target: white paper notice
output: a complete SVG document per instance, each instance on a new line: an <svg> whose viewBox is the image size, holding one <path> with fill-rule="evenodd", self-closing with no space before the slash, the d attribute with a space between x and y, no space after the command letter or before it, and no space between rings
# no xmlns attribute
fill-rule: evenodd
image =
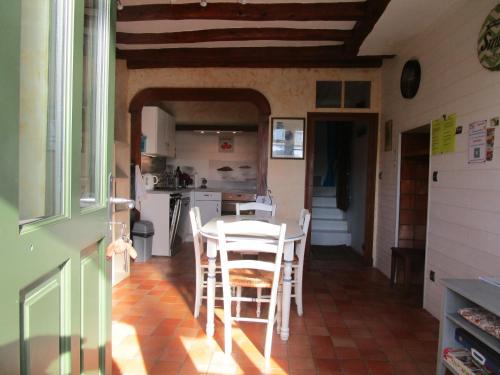
<svg viewBox="0 0 500 375"><path fill-rule="evenodd" d="M486 138L487 132L486 130L487 120L480 121L474 122L469 125L469 163L484 163L486 159Z"/></svg>

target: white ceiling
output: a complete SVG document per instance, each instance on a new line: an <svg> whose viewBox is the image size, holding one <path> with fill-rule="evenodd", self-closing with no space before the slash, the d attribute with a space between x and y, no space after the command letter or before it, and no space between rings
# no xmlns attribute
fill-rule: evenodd
<svg viewBox="0 0 500 375"><path fill-rule="evenodd" d="M358 55L387 55L396 53L398 45L429 28L434 23L450 8L458 2L468 1L466 0L391 0L385 11L379 19L374 28L362 44Z"/></svg>

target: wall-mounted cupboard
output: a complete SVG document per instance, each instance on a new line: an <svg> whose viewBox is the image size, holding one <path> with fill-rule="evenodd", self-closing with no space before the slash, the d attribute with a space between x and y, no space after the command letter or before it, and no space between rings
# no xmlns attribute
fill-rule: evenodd
<svg viewBox="0 0 500 375"><path fill-rule="evenodd" d="M154 106L144 106L142 112L142 135L143 139L140 141L145 144L141 147L141 151L147 154L164 156L169 157L175 157L176 152L175 141L175 118L161 108Z"/></svg>

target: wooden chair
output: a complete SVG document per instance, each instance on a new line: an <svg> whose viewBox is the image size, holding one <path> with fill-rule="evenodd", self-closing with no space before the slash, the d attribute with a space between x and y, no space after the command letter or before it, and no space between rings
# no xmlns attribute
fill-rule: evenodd
<svg viewBox="0 0 500 375"><path fill-rule="evenodd" d="M271 217L276 215L276 204L269 205L264 203L256 202L249 202L247 203L236 203L236 215L240 215L242 211L254 211L256 215L259 215L259 212L265 212L270 213ZM260 302L257 302L257 306L256 313L257 317L260 317L261 306ZM258 287L257 292L258 299L262 297L262 289ZM241 288L237 288L237 293L241 296ZM239 310L239 304L238 306L238 312ZM247 253L243 255L248 255Z"/></svg>
<svg viewBox="0 0 500 375"><path fill-rule="evenodd" d="M296 245L294 261L293 260L292 266L293 278L292 283L293 291L292 296L295 300L298 315L303 316L302 292L303 280L303 272L305 249L307 241L307 237L308 233L311 216L310 212L306 209L302 209L299 216L299 224L302 228L304 236Z"/></svg>
<svg viewBox="0 0 500 375"><path fill-rule="evenodd" d="M302 295L304 256L311 215L308 209L301 209L299 217L299 224L303 231L304 236L301 240L296 242L294 259L292 263L292 283L293 291L291 297L294 298L297 308L297 312L299 316L303 316L303 310ZM262 260L265 260L268 256L265 254L258 257Z"/></svg>
<svg viewBox="0 0 500 375"><path fill-rule="evenodd" d="M246 203L236 203L236 214L239 215L241 214L241 211L255 211L257 215L257 211L268 212L272 215L270 216L275 216L276 212L276 204L269 205L267 204L255 202L250 202Z"/></svg>
<svg viewBox="0 0 500 375"><path fill-rule="evenodd" d="M204 245L203 238L200 232L201 226L201 218L200 211L198 207L191 208L189 213L193 235L193 239L195 258L196 291L195 296L194 316L196 319L199 315L200 308L202 303L202 299L206 299L206 295L203 295L203 290L207 288L206 276L208 275L208 259L204 250ZM216 273L221 274L220 265L216 265ZM222 287L222 282L216 282L216 287ZM216 297L216 299L221 299L220 297Z"/></svg>
<svg viewBox="0 0 500 375"><path fill-rule="evenodd" d="M217 222L221 263L224 303L225 350L226 354L230 354L232 350L232 321L241 321L267 323L264 355L266 359L270 359L274 323L277 319L278 332L281 324L281 296L277 294L280 283L280 274L286 228L286 224L276 225L259 221L242 221L226 224L222 220ZM269 303L268 319L236 316L232 315L232 301L243 302L262 302ZM233 297L230 288L235 286L249 288L271 288L269 299L260 298L244 297L239 293ZM272 262L255 259L230 260L227 253L240 251L253 252L257 255L261 253L273 254L274 258Z"/></svg>

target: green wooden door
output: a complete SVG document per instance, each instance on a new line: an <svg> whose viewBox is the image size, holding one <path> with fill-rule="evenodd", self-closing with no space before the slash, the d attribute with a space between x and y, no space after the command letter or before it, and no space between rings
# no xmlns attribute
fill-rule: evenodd
<svg viewBox="0 0 500 375"><path fill-rule="evenodd" d="M111 372L110 343L111 322L110 263L105 256L108 232L108 174L110 170L114 97L114 5L112 0L17 0L0 2L0 164L0 374L95 374Z"/></svg>

